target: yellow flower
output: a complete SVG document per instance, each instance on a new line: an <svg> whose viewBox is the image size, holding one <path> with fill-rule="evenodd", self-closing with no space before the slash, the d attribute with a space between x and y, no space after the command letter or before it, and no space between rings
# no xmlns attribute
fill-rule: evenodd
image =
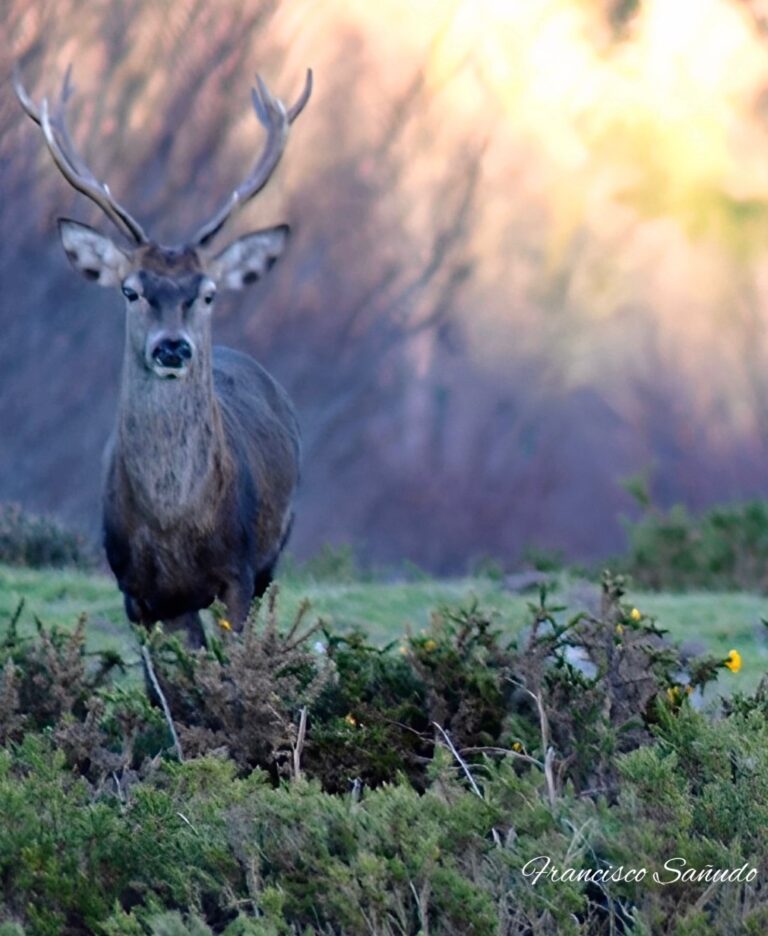
<svg viewBox="0 0 768 936"><path fill-rule="evenodd" d="M218 620L218 624L221 629L227 631L232 631L232 626L230 622L225 618L221 618Z"/></svg>
<svg viewBox="0 0 768 936"><path fill-rule="evenodd" d="M428 639L424 644L424 649L428 652L433 652L437 647L437 642L433 639Z"/></svg>
<svg viewBox="0 0 768 936"><path fill-rule="evenodd" d="M357 721L351 713L350 713L345 716L344 721L349 725L353 727L357 726Z"/></svg>
<svg viewBox="0 0 768 936"><path fill-rule="evenodd" d="M512 745L512 750L519 753L523 751L523 746L519 741L515 741Z"/></svg>
<svg viewBox="0 0 768 936"><path fill-rule="evenodd" d="M642 615L638 608L632 608L630 615L630 619L634 622L638 622L642 619Z"/></svg>
<svg viewBox="0 0 768 936"><path fill-rule="evenodd" d="M615 630L618 635L622 635L624 631L624 628L622 624L618 623L615 628Z"/></svg>
<svg viewBox="0 0 768 936"><path fill-rule="evenodd" d="M737 649L732 649L724 663L725 667L729 669L730 671L735 673L739 672L742 666L742 659L740 654Z"/></svg>

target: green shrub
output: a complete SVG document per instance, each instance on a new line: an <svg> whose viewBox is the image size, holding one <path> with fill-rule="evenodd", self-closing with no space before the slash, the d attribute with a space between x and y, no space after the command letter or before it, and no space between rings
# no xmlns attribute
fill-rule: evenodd
<svg viewBox="0 0 768 936"><path fill-rule="evenodd" d="M620 564L638 585L659 590L696 588L718 590L755 590L763 592L768 588L768 501L751 501L741 504L718 506L694 517L680 504L662 512L648 503L639 521L625 523L629 542L627 555Z"/></svg>
<svg viewBox="0 0 768 936"><path fill-rule="evenodd" d="M22 914L30 934L57 934L65 932L91 932L113 913L116 900L128 906L154 898L162 906L197 908L208 894L225 887L228 879L238 880L236 858L222 850L223 823L212 823L203 838L177 816L178 802L163 788L147 782L120 796L116 787L100 792L66 768L64 755L54 748L52 739L28 735L20 745L0 757L0 875L3 881L3 914Z"/></svg>
<svg viewBox="0 0 768 936"><path fill-rule="evenodd" d="M335 584L348 584L361 581L365 579L352 546L347 544L337 545L325 544L310 558L303 562L299 562L288 555L281 562L281 575L297 581L329 582Z"/></svg>
<svg viewBox="0 0 768 936"><path fill-rule="evenodd" d="M341 636L305 622L306 608L292 621L282 622L274 589L254 610L242 635L222 630L207 650L190 652L158 632L150 641L156 674L187 759L175 762L166 721L140 690L108 683L112 662L86 657L81 625L69 637L43 630L27 641L11 631L2 645L0 687L0 927L34 936L65 933L281 936L285 934L468 934L758 931L768 917L768 901L757 887L657 886L530 879L521 869L544 854L557 866L583 870L620 864L660 869L675 854L698 866L749 861L768 871L768 732L766 692L733 700L717 721L691 709L687 690L713 679L723 661L703 660L683 671L679 654L655 623L624 602L622 578L605 575L600 613L574 616L551 604L544 589L530 607L530 625L518 641L476 603L436 610L426 631L384 649L369 646L361 634ZM306 738L300 712L309 712Z"/></svg>
<svg viewBox="0 0 768 936"><path fill-rule="evenodd" d="M68 529L55 520L25 512L16 504L0 504L0 563L34 568L74 566L80 568L92 568L97 562L94 546L84 537Z"/></svg>
<svg viewBox="0 0 768 936"><path fill-rule="evenodd" d="M603 824L600 842L594 845L602 860L609 864L649 868L648 877L640 884L607 885L610 896L619 903L632 905L636 917L644 922L643 932L671 932L713 934L737 932L762 933L768 916L768 907L763 884L768 867L768 723L762 713L735 714L715 722L685 705L677 711L661 710L656 743L620 758L621 792L616 808ZM677 876L684 870L737 869L745 865L758 871L754 882L743 880L712 885L704 881L685 881Z"/></svg>
<svg viewBox="0 0 768 936"><path fill-rule="evenodd" d="M50 739L30 738L0 757L0 872L4 884L0 920L23 921L26 933L184 934L399 933L470 934L648 932L759 932L768 914L768 899L759 883L768 869L768 725L761 714L733 715L715 722L685 706L661 710L654 743L617 758L622 790L613 805L598 795L583 797L566 788L550 803L544 771L534 765L487 759L474 765L481 796L463 785L446 750L438 749L423 794L402 782L367 792L362 798L326 793L317 783L300 780L273 785L259 772L238 779L234 764L213 756L165 766L121 794L116 788L97 790L71 774ZM648 877L640 884L607 881L597 888L580 881L531 880L521 870L544 854L559 869L648 868ZM672 857L695 869L757 867L759 881L720 885L692 882L663 884L653 881L654 870L670 881L663 865Z"/></svg>
<svg viewBox="0 0 768 936"><path fill-rule="evenodd" d="M400 647L374 648L359 633L342 637L323 629L322 654L313 650L321 625L303 629L304 608L293 623L281 624L274 589L249 619L242 635L223 633L208 651L189 652L174 639L155 639L153 652L159 681L170 707L183 750L191 756L225 750L243 772L258 766L276 777L295 773L301 708L308 709L309 733L298 754L305 775L318 778L326 790L342 793L358 782L373 786L405 776L418 790L426 788L428 767L436 744L454 744L471 763L486 753L514 748L543 765L553 747L557 763L569 764L568 779L580 789L610 786L616 778L615 755L650 742L649 727L655 719L655 699L670 692L691 691L715 676L718 661L704 661L691 668L687 688L677 686L683 666L679 653L650 618L634 618L623 601L623 580L607 576L604 585L604 603L600 617L566 617L562 608L548 606L545 589L531 608L532 624L520 646L513 645L497 622L475 602L464 607L439 609L423 634L409 636Z"/></svg>
<svg viewBox="0 0 768 936"><path fill-rule="evenodd" d="M356 632L342 637L324 629L325 654L335 676L326 684L311 711L310 733L303 762L310 776L320 777L325 788L337 792L347 791L352 783L359 782L372 786L393 780L401 773L420 789L424 784L424 766L432 751L431 733L425 705L425 689L405 655L392 652L392 646L382 649L370 646L362 633Z"/></svg>
<svg viewBox="0 0 768 936"><path fill-rule="evenodd" d="M441 793L419 794L405 784L381 789L359 802L325 793L317 785L302 781L273 788L258 773L239 781L228 764L212 757L165 768L121 798L113 792L94 793L83 780L74 778L48 740L29 737L13 753L0 756L0 870L4 885L0 916L20 915L30 935L73 932L140 933L281 933L300 932L375 933L416 932L422 918L431 922L433 932L495 933L495 898L486 858L495 864L489 832L495 815L490 807L446 778Z"/></svg>
<svg viewBox="0 0 768 936"><path fill-rule="evenodd" d="M549 757L569 766L568 778L577 788L608 787L615 781L615 755L649 743L657 698L694 689L716 675L718 660L689 664L687 686L678 685L683 666L678 652L650 618L633 616L623 600L623 581L607 576L601 615L567 617L563 608L549 607L545 589L530 609L532 623L518 647L477 603L435 611L425 632L407 637L400 647L372 648L360 634L336 636L320 623L304 626L305 606L292 622L281 622L275 588L251 614L242 635L222 631L207 650L189 651L175 638L156 633L151 642L156 675L184 752L188 757L225 752L244 774L258 766L276 779L301 771L334 792L346 792L354 783L375 786L405 776L416 789L425 790L435 745L454 745L470 763L489 753L513 750L542 765ZM7 660L0 685L0 740L19 740L26 731L52 727L70 762L97 784L114 769L140 770L142 760L169 750L170 736L159 713L137 690L101 690L118 660L108 656L86 661L82 621L71 636L41 630L35 640L19 641L13 626L0 652L0 665ZM310 730L300 738L302 717Z"/></svg>

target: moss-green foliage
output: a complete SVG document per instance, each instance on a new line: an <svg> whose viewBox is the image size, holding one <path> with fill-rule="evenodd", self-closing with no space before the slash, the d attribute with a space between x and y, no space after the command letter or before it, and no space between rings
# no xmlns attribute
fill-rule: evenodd
<svg viewBox="0 0 768 936"><path fill-rule="evenodd" d="M606 575L600 614L570 616L543 593L531 604L529 629L513 644L499 621L475 603L436 610L428 630L381 651L358 634L341 636L297 617L283 622L273 592L253 614L242 636L220 629L208 650L191 652L159 634L150 640L155 669L187 759L177 764L163 715L141 691L107 684L105 660L85 656L81 626L68 640L41 630L36 639L20 638L12 628L2 647L0 697L0 936L97 933L109 936L170 936L318 934L469 934L657 932L762 932L768 905L757 884L680 884L533 880L521 870L546 855L557 868L591 869L620 864L663 872L665 860L678 856L698 867L768 866L768 731L766 693L734 699L716 721L692 709L688 690L714 678L722 661L684 662L656 625L623 602L623 580ZM302 738L302 711L309 713Z"/></svg>
<svg viewBox="0 0 768 936"><path fill-rule="evenodd" d="M601 853L610 863L646 867L660 875L657 882L651 873L641 885L622 885L614 889L615 896L634 905L651 932L712 933L763 932L768 915L763 883L768 869L768 727L763 712L737 713L715 722L686 706L678 710L662 709L656 731L658 741L654 746L636 750L620 761L621 796L602 834ZM745 865L758 871L754 883L734 882L711 885L678 879L684 869L738 869Z"/></svg>
<svg viewBox="0 0 768 936"><path fill-rule="evenodd" d="M314 556L303 562L298 562L289 555L285 556L281 559L281 575L300 582L327 582L336 585L362 581L365 577L359 565L353 548L347 544L335 546L326 543Z"/></svg>
<svg viewBox="0 0 768 936"><path fill-rule="evenodd" d="M403 654L393 652L392 644L382 650L370 645L360 631L341 637L325 629L324 634L324 651L335 677L328 682L312 710L312 728L305 758L306 769L322 778L327 789L345 792L354 781L375 785L405 773L418 786L422 786L425 759L429 757L432 745L425 702L426 689Z"/></svg>
<svg viewBox="0 0 768 936"><path fill-rule="evenodd" d="M754 501L728 506L717 506L695 517L681 504L663 512L644 501L645 511L638 521L626 524L629 543L628 554L621 564L638 585L658 590L698 588L764 591L768 588L768 501Z"/></svg>
<svg viewBox="0 0 768 936"><path fill-rule="evenodd" d="M12 565L36 568L73 566L83 568L93 567L96 563L94 546L84 537L70 530L51 518L38 516L24 511L16 504L0 504L0 562Z"/></svg>

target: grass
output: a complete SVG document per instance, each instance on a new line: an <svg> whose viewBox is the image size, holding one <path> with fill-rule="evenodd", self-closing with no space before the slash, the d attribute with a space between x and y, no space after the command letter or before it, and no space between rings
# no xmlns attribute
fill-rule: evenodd
<svg viewBox="0 0 768 936"><path fill-rule="evenodd" d="M701 647L712 654L726 656L732 648L739 650L743 659L743 670L737 675L724 674L719 681L721 690L726 694L738 688L748 690L755 688L760 679L768 670L768 629L761 620L768 617L768 596L737 592L693 592L688 594L651 593L634 596L641 610L656 617L662 626L668 628L672 637L679 641L685 641Z"/></svg>
<svg viewBox="0 0 768 936"><path fill-rule="evenodd" d="M305 597L311 602L310 616L326 618L338 631L361 627L377 645L399 640L408 630L416 633L427 625L431 611L443 604L455 604L475 599L498 613L500 623L513 634L527 625L529 595L511 594L498 582L485 578L391 582L332 582L291 574L280 581L282 611L291 618ZM121 596L109 575L68 570L34 570L0 566L0 636L24 599L19 621L22 631L32 632L38 619L48 626L73 627L81 613L88 614L88 642L90 650L115 649L130 663L138 659L136 640L124 617ZM724 693L737 689L752 690L768 667L768 631L760 619L768 616L768 597L745 593L689 593L683 594L630 592L630 600L644 613L654 616L675 640L689 642L698 649L726 657L731 648L739 649L745 666L739 675L724 674L719 683ZM568 606L568 614L587 608L596 600L597 587L565 576L560 579L552 600Z"/></svg>

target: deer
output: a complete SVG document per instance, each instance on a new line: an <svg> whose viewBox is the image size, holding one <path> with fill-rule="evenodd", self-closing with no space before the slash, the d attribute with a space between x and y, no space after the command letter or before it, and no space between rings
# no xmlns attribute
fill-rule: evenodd
<svg viewBox="0 0 768 936"><path fill-rule="evenodd" d="M259 363L241 351L212 345L212 315L217 289L238 290L261 279L285 251L291 229L285 224L258 230L235 239L217 253L211 246L228 222L266 186L282 157L290 128L311 97L313 76L308 69L303 90L291 108L272 95L260 75L252 92L253 109L267 136L252 171L189 241L170 247L153 240L90 169L73 144L67 121L67 104L73 93L69 66L57 102L35 104L23 86L18 67L13 72L14 89L24 111L41 130L50 157L69 184L98 207L123 237L119 242L76 220L58 219L59 236L69 262L86 280L121 291L125 308L125 339L116 418L103 458L102 533L107 560L122 593L127 619L150 630L158 622L192 647L204 647L205 637L200 611L220 600L225 608L224 626L242 630L253 600L266 592L291 530L302 453L298 419L287 393Z"/></svg>

